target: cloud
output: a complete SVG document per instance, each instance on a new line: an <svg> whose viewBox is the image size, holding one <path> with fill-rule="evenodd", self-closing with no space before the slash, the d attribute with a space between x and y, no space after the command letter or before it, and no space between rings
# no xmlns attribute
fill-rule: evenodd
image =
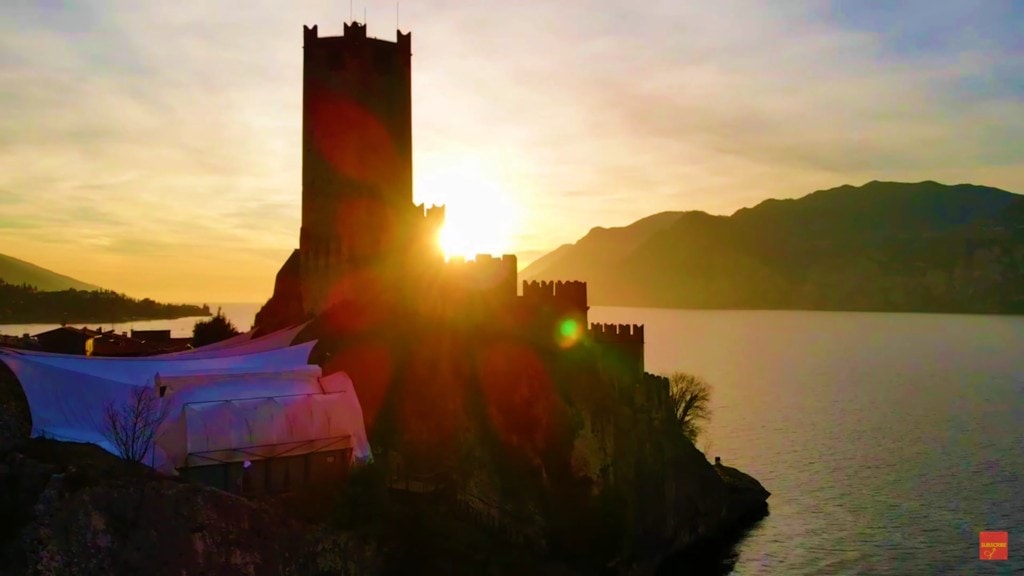
<svg viewBox="0 0 1024 576"><path fill-rule="evenodd" d="M20 196L9 190L0 189L0 205L12 205L21 203L24 199Z"/></svg>
<svg viewBox="0 0 1024 576"><path fill-rule="evenodd" d="M473 157L490 166L527 212L513 248L537 249L573 241L595 225L621 225L662 210L702 209L725 214L768 197L791 197L821 188L876 179L971 181L1024 192L1024 85L1024 52L1019 43L1022 9L1010 3L892 2L882 11L859 2L831 1L685 3L655 0L631 7L618 2L441 2L402 4L402 28L413 30L414 138L417 171L424 174L455 159ZM194 290L188 276L218 265L238 272L215 283L224 300L264 299L280 261L296 243L299 222L302 24L319 24L321 35L339 34L349 8L325 1L282 4L260 0L245 5L97 0L82 3L9 3L0 7L0 133L0 205L5 206L0 241L20 248L22 258L57 258L57 246L89 245L89 256L48 265L65 273L90 271L89 257L102 257L104 274L146 290L134 270L148 268L147 258L163 258L166 266L199 267L170 270L160 290ZM392 39L393 6L367 4L371 35ZM441 186L416 189L417 201L443 202L455 196Z"/></svg>

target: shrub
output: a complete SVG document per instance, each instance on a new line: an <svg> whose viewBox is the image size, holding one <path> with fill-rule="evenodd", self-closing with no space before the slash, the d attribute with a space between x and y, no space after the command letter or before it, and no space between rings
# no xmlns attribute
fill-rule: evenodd
<svg viewBox="0 0 1024 576"><path fill-rule="evenodd" d="M705 424L711 416L710 401L711 386L700 377L687 373L677 372L670 375L670 394L671 406L680 428L683 433L691 442L695 442L704 429Z"/></svg>
<svg viewBox="0 0 1024 576"><path fill-rule="evenodd" d="M134 462L142 462L149 453L158 428L167 415L166 405L164 405L151 387L134 387L129 398L120 403L111 402L106 405L104 413L104 434L118 451L122 458Z"/></svg>
<svg viewBox="0 0 1024 576"><path fill-rule="evenodd" d="M208 345L225 340L241 333L231 321L224 316L220 308L218 308L217 314L209 319L196 322L193 331L192 347L198 347Z"/></svg>

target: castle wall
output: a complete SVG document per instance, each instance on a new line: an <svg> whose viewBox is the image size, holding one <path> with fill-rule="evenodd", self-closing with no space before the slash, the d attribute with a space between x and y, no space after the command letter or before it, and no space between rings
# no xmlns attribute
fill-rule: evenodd
<svg viewBox="0 0 1024 576"><path fill-rule="evenodd" d="M319 312L340 298L352 297L357 289L351 280L403 249L402 231L408 228L406 219L412 200L411 77L411 35L399 32L396 43L367 37L365 24L346 24L342 37L320 37L316 26L304 28L302 216L300 235L300 273L304 308L307 313Z"/></svg>
<svg viewBox="0 0 1024 576"><path fill-rule="evenodd" d="M517 294L516 285L518 270L516 255L504 255L500 257L480 254L470 261L460 258L452 258L445 267L444 275L448 286L451 290L479 294L491 300L511 301Z"/></svg>
<svg viewBox="0 0 1024 576"><path fill-rule="evenodd" d="M623 368L633 373L643 374L645 365L644 358L644 326L640 325L592 323L587 333L593 343L603 347L609 352L609 356Z"/></svg>
<svg viewBox="0 0 1024 576"><path fill-rule="evenodd" d="M316 26L304 28L302 216L298 250L282 268L273 296L257 319L261 328L289 319L316 315L342 300L357 304L384 294L400 294L421 315L439 320L460 318L462 324L503 326L551 340L549 332L563 330L565 318L575 319L579 326L588 326L588 299L585 281L523 282L521 297L517 298L517 257L480 255L471 261L454 259L446 264L436 239L445 219L445 208L414 205L412 200L411 77L411 35L399 33L395 43L367 37L365 24L346 24L343 36L321 37ZM627 367L643 371L643 327L592 325L582 335L597 345L605 347Z"/></svg>
<svg viewBox="0 0 1024 576"><path fill-rule="evenodd" d="M367 189L397 205L407 206L412 203L411 35L399 33L396 43L367 37L365 24L346 24L343 37L319 37L316 25L305 29L303 103L303 223L312 222L316 217L317 200L327 193L358 193Z"/></svg>
<svg viewBox="0 0 1024 576"><path fill-rule="evenodd" d="M572 313L580 317L581 321L586 325L589 307L587 297L587 287L586 282L576 281L522 281L522 300L528 304L540 308L545 308L560 314Z"/></svg>

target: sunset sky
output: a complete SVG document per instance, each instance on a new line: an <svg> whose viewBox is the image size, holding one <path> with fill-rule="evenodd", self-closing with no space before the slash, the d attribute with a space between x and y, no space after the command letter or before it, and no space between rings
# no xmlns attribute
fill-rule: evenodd
<svg viewBox="0 0 1024 576"><path fill-rule="evenodd" d="M398 13L401 28L412 32L416 201L448 204L452 219L487 223L478 240L483 251L516 251L524 263L599 226L619 226L662 210L699 210L723 215L770 197L791 197L834 186L877 180L968 182L1024 191L1024 2L944 0L866 3L854 1L504 1L404 0ZM130 295L173 301L263 301L272 291L274 275L299 240L302 25L319 25L320 35L338 35L350 14L348 1L284 2L275 0L26 2L11 0L0 5L0 252ZM395 1L353 2L358 21L366 14L370 36L395 39Z"/></svg>

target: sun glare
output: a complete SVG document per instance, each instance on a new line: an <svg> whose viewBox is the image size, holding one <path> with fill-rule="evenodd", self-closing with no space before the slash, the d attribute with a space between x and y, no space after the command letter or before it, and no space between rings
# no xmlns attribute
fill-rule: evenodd
<svg viewBox="0 0 1024 576"><path fill-rule="evenodd" d="M418 188L435 203L446 205L444 226L440 232L438 242L447 259L458 256L471 258L478 254L499 255L510 252L512 239L518 218L518 208L496 172L480 164L465 162L452 165L442 170L428 172L418 184Z"/></svg>

